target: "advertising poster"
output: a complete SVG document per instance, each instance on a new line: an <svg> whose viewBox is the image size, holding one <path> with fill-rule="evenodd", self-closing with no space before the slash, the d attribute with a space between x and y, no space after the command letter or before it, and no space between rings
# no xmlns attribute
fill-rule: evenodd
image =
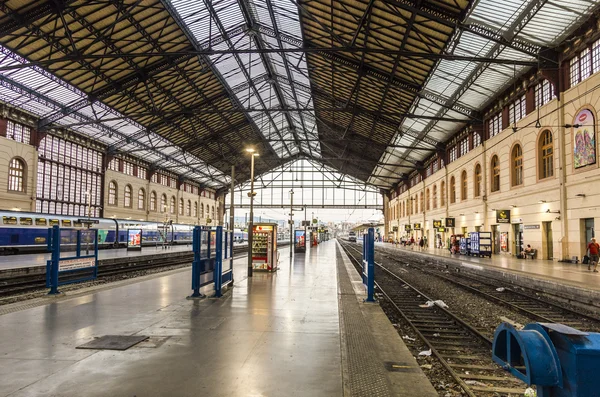
<svg viewBox="0 0 600 397"><path fill-rule="evenodd" d="M581 168L596 163L595 131L594 124L594 117L590 110L584 109L577 114L574 120L573 124L579 126L574 129L574 141L573 145L574 157L574 168Z"/></svg>
<svg viewBox="0 0 600 397"><path fill-rule="evenodd" d="M140 229L128 229L127 251L128 250L141 250L142 246L141 247L142 237L142 230Z"/></svg>
<svg viewBox="0 0 600 397"><path fill-rule="evenodd" d="M508 232L501 232L500 237L500 247L502 252L508 252Z"/></svg>
<svg viewBox="0 0 600 397"><path fill-rule="evenodd" d="M455 226L455 218L445 218L445 227L450 228L454 228Z"/></svg>
<svg viewBox="0 0 600 397"><path fill-rule="evenodd" d="M306 248L306 232L303 230L295 230L295 234L294 238L295 244L295 252L300 252L305 250Z"/></svg>

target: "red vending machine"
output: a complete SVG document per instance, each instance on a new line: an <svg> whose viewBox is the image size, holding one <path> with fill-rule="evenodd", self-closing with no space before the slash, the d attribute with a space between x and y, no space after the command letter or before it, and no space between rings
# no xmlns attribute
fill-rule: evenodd
<svg viewBox="0 0 600 397"><path fill-rule="evenodd" d="M256 271L276 271L278 267L277 234L277 223L257 223L253 225L252 262L252 268Z"/></svg>

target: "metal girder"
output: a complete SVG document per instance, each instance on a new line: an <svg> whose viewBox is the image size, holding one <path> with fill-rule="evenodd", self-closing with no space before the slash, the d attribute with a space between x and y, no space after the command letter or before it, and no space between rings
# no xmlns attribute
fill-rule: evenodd
<svg viewBox="0 0 600 397"><path fill-rule="evenodd" d="M245 20L248 25L253 26L256 21L250 9L250 5L244 0L237 0ZM276 73L270 58L266 53L260 54L262 64L270 77ZM277 100L282 106L286 106L285 96L281 87L277 81L273 81L273 86ZM248 37L255 42L257 50L265 50L266 47L260 35L253 34ZM285 118L291 132L296 140L298 137L293 118L286 112ZM273 16L270 3L266 0L270 15L275 31L278 33L277 25L277 21L274 15ZM287 64L287 58L283 55L285 71L289 74L289 70ZM298 151L302 152L302 148L296 141L296 146ZM297 97L294 90L293 96L298 106ZM248 75L246 77L249 82L252 78ZM305 129L304 123L302 119L303 128ZM280 38L277 43L281 44ZM259 95L256 91L255 94ZM277 33L276 37L279 37Z"/></svg>
<svg viewBox="0 0 600 397"><path fill-rule="evenodd" d="M202 49L192 33L168 0L160 0L162 5L164 6L194 47L200 59L210 64L210 60L207 54L201 54ZM221 83L225 90L229 91L231 100L238 108L244 108L235 94L231 93L230 88L228 84L217 69L211 65L211 70ZM256 133L265 143L268 148L276 158L280 157L266 140L254 121L248 114L247 116L248 121ZM204 4L209 12L210 17L214 19L218 26L220 32L226 32L226 31L210 2L204 1ZM224 41L231 49L233 46L230 39ZM271 117L269 117L273 125L276 132L279 130ZM244 73L247 80L249 80L249 76L247 76L245 68L240 66ZM239 65L243 65L238 55L235 57ZM255 93L260 100L262 104L262 99L258 93ZM292 153L288 149L288 154Z"/></svg>
<svg viewBox="0 0 600 397"><path fill-rule="evenodd" d="M405 89L414 91L415 94L421 98L424 98L441 106L445 106L446 99L436 94L424 89L419 89L416 86L411 88L406 85L408 82L400 80L397 76L390 75L385 78L390 80L392 85ZM478 113L476 110L457 103L450 109L456 112L472 118L478 117ZM303 40L283 32L279 32L279 36L282 41L300 48L304 47ZM275 37L275 32L270 28L258 23L255 26L260 33L266 34L272 37ZM372 71L366 68L365 72L377 78L381 77L381 72L374 70ZM344 59L344 63L348 63L348 59Z"/></svg>
<svg viewBox="0 0 600 397"><path fill-rule="evenodd" d="M13 80L6 76L0 74L0 85L11 90L38 102L50 108L58 110L63 109L70 111L68 108L40 92L29 88ZM131 142L134 144L141 147L145 150L151 152L169 162L175 163L174 167L178 167L189 168L188 164L163 153L155 151L152 147L139 142ZM100 125L99 129L108 134L121 137L123 139L129 138L121 132L105 125ZM212 175L205 173L198 169L194 168L193 172L200 174L212 181L216 182L218 186L226 185L225 179L217 179ZM72 117L82 121L89 121L90 117L76 111L70 112Z"/></svg>
<svg viewBox="0 0 600 397"><path fill-rule="evenodd" d="M442 12L436 11L432 12L422 7L417 7L409 3L397 0L381 0L386 3L403 10L415 13L423 17L451 28L469 32L499 44L504 45L536 58L540 47L534 44L519 40L508 40L498 33L477 24L464 24L461 18L449 18Z"/></svg>
<svg viewBox="0 0 600 397"><path fill-rule="evenodd" d="M287 81L289 82L296 107L300 107L300 102L298 98L294 84L291 84L294 82L287 57L288 56L283 56L284 64L287 77ZM278 44L279 48L284 48L281 36L276 17L274 13L272 4L270 0L266 0L267 6L272 23L275 31ZM308 131L305 120L304 121L303 113L299 113L303 131ZM310 154L312 154L312 148L309 144L308 146ZM298 150L302 153L302 146L299 145ZM293 132L295 138L298 139L297 133ZM277 74L272 71L271 70L270 76Z"/></svg>
<svg viewBox="0 0 600 397"><path fill-rule="evenodd" d="M383 205L340 205L318 204L296 204L300 207L312 208L317 209L368 209L383 210ZM284 202L276 204L260 204L254 203L252 208L275 208L273 207L289 208L289 202L283 203ZM235 205L236 209L239 208L249 208L249 204L236 203ZM289 189L294 186L284 186L283 189ZM226 211L229 207L229 205L225 205Z"/></svg>
<svg viewBox="0 0 600 397"><path fill-rule="evenodd" d="M27 24L32 23L54 13L56 9L56 6L50 2L47 2L37 5L26 12L22 13L17 12L18 17L11 15L0 20L0 39L10 34L22 27L24 23Z"/></svg>
<svg viewBox="0 0 600 397"><path fill-rule="evenodd" d="M383 54L393 56L400 56L408 59L419 60L443 60L473 62L480 62L492 64L516 65L521 66L537 66L537 60L519 60L487 57L455 55L448 53L436 53L363 47L313 47L308 40L302 48L288 48L274 49L268 48L260 49L256 48L250 49L228 49L224 50L210 49L200 49L189 51L159 52L128 52L125 57L140 59L147 58L165 57L169 58L189 55L204 56L227 55L258 54L264 54L309 53L332 54L346 53ZM123 58L123 56L108 54L81 54L76 56L70 55L60 58L48 60L32 61L27 66L33 65L44 66L56 63L83 61L89 62L104 59ZM7 71L17 68L12 66L0 67L0 71Z"/></svg>
<svg viewBox="0 0 600 397"><path fill-rule="evenodd" d="M506 30L505 39L510 42L535 15L548 0L531 0L520 14L516 18L513 22ZM488 67L490 63L480 63L469 75L450 97L446 104L450 106L466 93L472 85L483 73ZM504 47L503 44L496 43L486 54L486 57L494 57L500 54ZM416 138L420 139L429 133L435 124L434 122L430 122ZM442 116L446 113L446 109L440 109L435 116Z"/></svg>

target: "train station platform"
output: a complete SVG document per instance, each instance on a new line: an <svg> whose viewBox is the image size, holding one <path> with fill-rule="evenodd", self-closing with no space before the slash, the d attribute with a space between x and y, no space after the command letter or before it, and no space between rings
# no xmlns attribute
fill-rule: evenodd
<svg viewBox="0 0 600 397"><path fill-rule="evenodd" d="M492 255L492 258L452 254L446 249L410 247L405 247L388 243L376 243L376 249L383 249L390 252L402 252L408 255L417 255L432 260L436 263L464 269L468 271L484 273L504 281L508 281L522 287L542 292L552 293L567 299L573 299L583 303L589 303L600 307L600 274L589 271L587 265L549 260L531 259L521 259L511 255L503 254Z"/></svg>
<svg viewBox="0 0 600 397"><path fill-rule="evenodd" d="M280 270L275 273L255 273L253 278L246 278L246 259L234 260L235 286L221 299L187 300L190 289L190 269L180 269L117 283L59 298L44 298L45 302L32 307L23 302L0 310L0 396L162 396L378 396L401 395L433 397L437 394L378 305L362 303L360 279L333 239L290 259L288 248L280 248ZM144 336L149 338L123 351L76 348L105 335L128 336Z"/></svg>

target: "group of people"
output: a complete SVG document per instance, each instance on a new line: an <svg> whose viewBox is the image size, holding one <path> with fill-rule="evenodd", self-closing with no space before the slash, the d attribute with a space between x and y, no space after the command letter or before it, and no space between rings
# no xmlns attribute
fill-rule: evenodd
<svg viewBox="0 0 600 397"><path fill-rule="evenodd" d="M423 248L427 247L427 237L425 236L422 238L415 239L414 236L410 236L412 237L401 237L400 239L396 238L393 242L396 246L401 245L405 247L411 247L413 250L416 246L419 250L423 250Z"/></svg>

